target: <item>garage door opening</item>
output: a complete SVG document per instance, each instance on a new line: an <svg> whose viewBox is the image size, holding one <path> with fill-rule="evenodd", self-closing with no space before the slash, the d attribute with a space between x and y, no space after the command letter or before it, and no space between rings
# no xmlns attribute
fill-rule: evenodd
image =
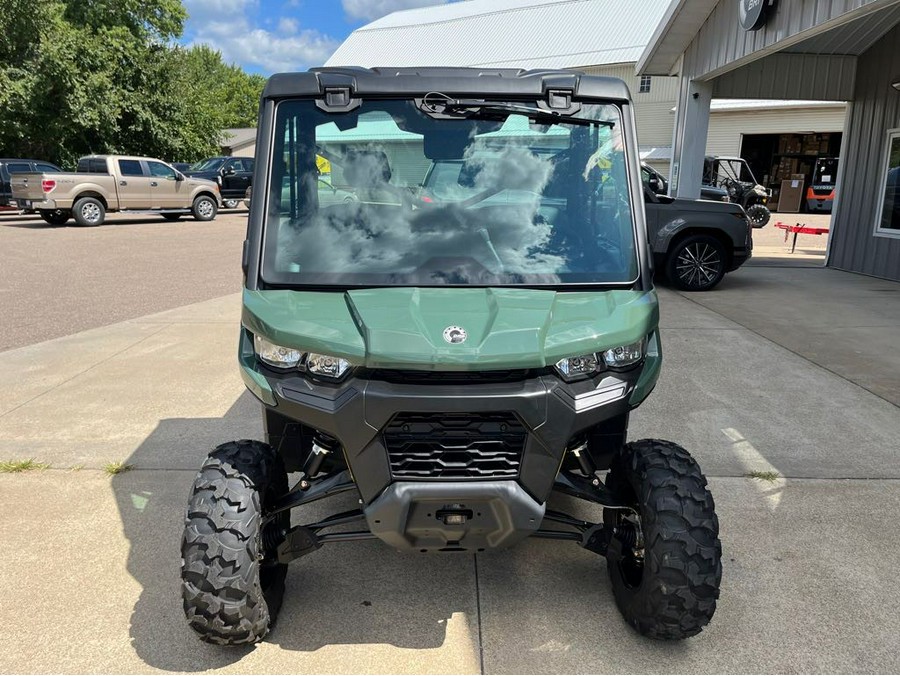
<svg viewBox="0 0 900 676"><path fill-rule="evenodd" d="M771 192L769 207L773 213L769 227L754 233L754 256L758 258L778 258L818 265L824 264L830 230L830 225L836 187L842 136L841 132L811 132L807 133L749 134L742 137L741 154L758 180Z"/></svg>
<svg viewBox="0 0 900 676"><path fill-rule="evenodd" d="M740 156L746 159L757 179L771 191L770 210L780 213L831 213L842 138L842 132L774 134L755 134L743 135Z"/></svg>

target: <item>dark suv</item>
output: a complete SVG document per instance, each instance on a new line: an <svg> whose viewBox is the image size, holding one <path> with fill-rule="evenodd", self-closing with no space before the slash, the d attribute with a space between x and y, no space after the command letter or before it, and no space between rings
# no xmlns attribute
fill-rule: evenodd
<svg viewBox="0 0 900 676"><path fill-rule="evenodd" d="M254 159L246 157L217 156L204 159L192 165L183 173L187 176L215 181L219 184L223 201L223 206L230 209L235 208L244 197L252 182Z"/></svg>
<svg viewBox="0 0 900 676"><path fill-rule="evenodd" d="M0 158L0 208L14 206L11 204L12 198L10 179L10 174L21 173L46 172L58 173L62 170L51 163L39 160L27 159L10 159Z"/></svg>

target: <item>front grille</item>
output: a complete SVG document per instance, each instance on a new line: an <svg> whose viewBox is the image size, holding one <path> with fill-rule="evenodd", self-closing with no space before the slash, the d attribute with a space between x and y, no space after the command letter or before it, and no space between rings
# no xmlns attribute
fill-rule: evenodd
<svg viewBox="0 0 900 676"><path fill-rule="evenodd" d="M383 432L393 477L397 479L429 480L487 478L517 478L527 432L513 412L491 412L478 414L440 413L400 413L394 416Z"/></svg>
<svg viewBox="0 0 900 676"><path fill-rule="evenodd" d="M519 369L476 371L435 371L392 369L374 369L366 376L373 380L381 380L393 383L456 385L518 382L540 375L542 371L531 369Z"/></svg>

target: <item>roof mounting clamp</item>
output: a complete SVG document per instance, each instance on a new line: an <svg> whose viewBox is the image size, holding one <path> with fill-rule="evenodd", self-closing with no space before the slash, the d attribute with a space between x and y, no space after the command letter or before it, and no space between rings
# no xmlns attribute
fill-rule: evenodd
<svg viewBox="0 0 900 676"><path fill-rule="evenodd" d="M317 99L316 102L317 107L327 112L348 112L354 109L360 105L360 99L352 97L351 91L350 87L344 86L338 87L325 87L323 98Z"/></svg>
<svg viewBox="0 0 900 676"><path fill-rule="evenodd" d="M572 91L568 90L554 90L552 89L547 91L548 104L551 109L567 109L571 106Z"/></svg>
<svg viewBox="0 0 900 676"><path fill-rule="evenodd" d="M573 90L567 89L547 89L546 94L546 100L538 99L537 104L540 109L551 111L563 115L572 115L578 112L581 108L581 104L572 100L574 95Z"/></svg>

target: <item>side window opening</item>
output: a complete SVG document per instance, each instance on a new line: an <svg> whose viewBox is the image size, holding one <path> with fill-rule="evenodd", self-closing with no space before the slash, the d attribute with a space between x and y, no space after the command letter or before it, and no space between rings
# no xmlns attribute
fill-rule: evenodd
<svg viewBox="0 0 900 676"><path fill-rule="evenodd" d="M645 75L641 76L639 86L639 93L650 93L651 89L651 76Z"/></svg>
<svg viewBox="0 0 900 676"><path fill-rule="evenodd" d="M142 176L143 172L140 161L134 160L128 160L120 159L118 161L119 171L122 176Z"/></svg>

